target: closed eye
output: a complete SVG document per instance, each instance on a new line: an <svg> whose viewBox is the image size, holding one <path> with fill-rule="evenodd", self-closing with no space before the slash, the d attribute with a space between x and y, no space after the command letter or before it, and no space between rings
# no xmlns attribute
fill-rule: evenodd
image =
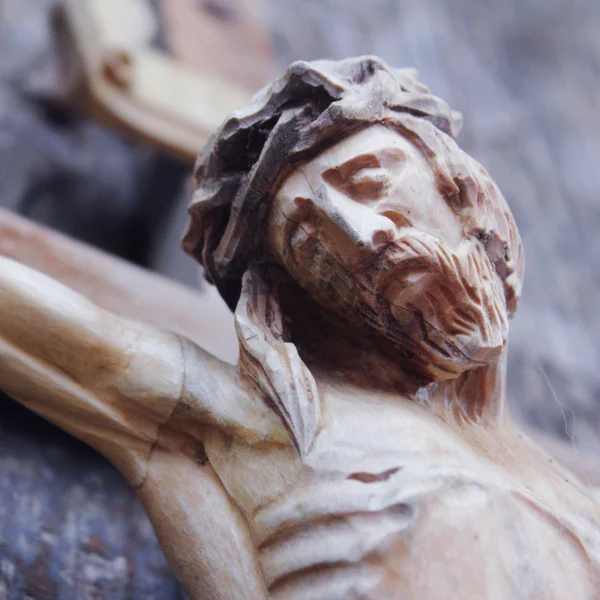
<svg viewBox="0 0 600 600"><path fill-rule="evenodd" d="M389 184L389 176L375 155L368 154L358 156L337 167L328 170L323 173L323 177L326 182L356 201L363 201L380 197Z"/></svg>
<svg viewBox="0 0 600 600"><path fill-rule="evenodd" d="M405 154L399 148L385 148L374 153L370 153L357 156L336 167L329 169L323 173L324 180L333 187L355 200L362 202L379 199L391 187L393 173L403 166Z"/></svg>
<svg viewBox="0 0 600 600"><path fill-rule="evenodd" d="M390 182L389 174L386 169L380 168L369 168L367 169L362 169L352 175L346 185L352 188L353 194L358 199L379 198L389 186Z"/></svg>

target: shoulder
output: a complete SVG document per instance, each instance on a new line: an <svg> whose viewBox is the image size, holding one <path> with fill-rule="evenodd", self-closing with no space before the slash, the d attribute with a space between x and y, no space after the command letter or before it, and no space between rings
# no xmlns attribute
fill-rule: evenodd
<svg viewBox="0 0 600 600"><path fill-rule="evenodd" d="M175 411L175 417L184 415L189 424L196 423L204 427L214 427L234 437L251 444L266 442L289 444L290 440L287 431L278 417L251 388L245 386L239 374L237 367L220 360L187 339L180 338L183 357L183 384L180 402Z"/></svg>

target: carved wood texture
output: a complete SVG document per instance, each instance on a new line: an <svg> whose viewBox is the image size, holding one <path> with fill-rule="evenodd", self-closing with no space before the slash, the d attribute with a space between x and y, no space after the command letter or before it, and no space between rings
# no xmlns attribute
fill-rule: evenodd
<svg viewBox="0 0 600 600"><path fill-rule="evenodd" d="M578 405L578 439L594 447L593 393L596 386L596 316L589 300L589 282L594 280L594 251L595 214L591 200L598 186L593 183L593 170L581 167L591 163L598 131L588 99L594 97L587 75L595 63L595 52L586 35L598 18L595 5L578 2L566 11L561 3L529 3L524 11L522 4L500 3L491 11L460 5L378 2L376 7L344 4L341 8L333 1L321 5L311 2L293 5L286 16L274 16L289 42L281 44L286 60L376 51L395 64L415 64L435 91L468 114L470 121L460 143L485 163L510 200L522 230L528 252L528 282L520 321L526 324L522 335L517 327L511 368L513 391L520 396L527 390L533 408L521 407L532 421L543 420L548 430L565 431L560 411L548 414L548 388L532 356L541 362L561 399L575 400ZM41 589L23 583L20 561L15 568L12 554L2 564L6 582L22 581L19 588L7 586L14 597L17 589L36 598L83 598L90 594L116 598L138 594L142 597L178 597L172 583L136 583L136 577L118 578L119 569L110 569L112 582L101 582L101 572L88 567L98 563L94 552L85 560L84 542L69 538L69 548L79 547L76 560L68 564L65 588L45 587L52 559L46 559L36 539L32 557ZM29 514L19 502L5 502L26 522ZM567 326L556 316L559 309L571 313L573 326ZM47 461L48 474L64 469L62 457L55 463ZM119 543L100 556L123 556ZM565 200L571 192L582 204L569 205ZM357 471L354 479L360 481L374 476ZM50 554L57 540L46 535ZM548 219L552 220L556 234L548 235ZM74 445L78 461L83 462L81 447ZM585 362L574 365L571 356L581 357ZM501 56L510 56L509 63L495 61ZM570 68L577 54L579 68ZM585 53L590 61L580 60L578 53ZM534 189L544 189L544 194L535 195ZM110 513L100 517L111 523ZM580 110L570 111L573 102ZM69 519L77 514L69 509ZM536 306L545 307L539 315ZM19 478L19 470L10 472Z"/></svg>
<svg viewBox="0 0 600 600"><path fill-rule="evenodd" d="M236 366L218 360L183 336L104 311L68 288L16 262L0 257L0 384L14 399L98 450L121 471L144 505L170 566L191 600L227 600L247 595L256 600L431 598L505 598L523 588L533 597L591 599L600 578L600 510L594 489L563 468L516 429L506 408L506 349L509 319L517 309L523 281L523 249L511 211L485 169L455 144L461 118L423 85L413 71L393 69L379 58L367 56L339 61L295 62L246 108L229 116L202 151L195 170L196 185L183 244L234 311L240 356Z"/></svg>

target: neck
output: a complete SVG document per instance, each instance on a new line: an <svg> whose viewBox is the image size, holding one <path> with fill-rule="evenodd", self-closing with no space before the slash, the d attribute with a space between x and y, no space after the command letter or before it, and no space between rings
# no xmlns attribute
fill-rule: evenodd
<svg viewBox="0 0 600 600"><path fill-rule="evenodd" d="M508 410L506 400L506 349L497 361L489 365L466 371L455 379L433 384L427 388L425 403L438 414L448 420L452 420L459 423L472 422L489 424L494 423L500 424L505 422Z"/></svg>
<svg viewBox="0 0 600 600"><path fill-rule="evenodd" d="M443 418L461 422L503 421L505 409L506 351L494 363L466 371L454 379L438 382L426 379L411 368L410 358L403 355L402 351L375 332L361 330L341 317L325 310L291 280L287 280L279 289L281 307L287 322L290 340L295 344L304 362L317 379L333 379L365 389L394 391L412 399Z"/></svg>

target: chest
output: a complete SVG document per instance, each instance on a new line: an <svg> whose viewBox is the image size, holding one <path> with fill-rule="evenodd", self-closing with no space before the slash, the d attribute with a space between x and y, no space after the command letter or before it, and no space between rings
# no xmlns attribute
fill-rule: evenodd
<svg viewBox="0 0 600 600"><path fill-rule="evenodd" d="M567 492L559 494L551 486L544 488L533 484L531 474L515 467L502 452L502 448L514 448L513 442L500 439L488 453L464 430L450 426L411 402L369 402L325 395L322 427L307 455L301 458L292 446L252 445L216 433L206 440L206 453L228 492L246 518L271 595L292 585L311 593L320 586L329 587L339 574L345 585L373 587L373 598L387 597L379 587L389 579L380 564L395 564L394 569L414 571L414 565L406 563L406 548L411 548L428 563L441 567L446 563L438 556L446 551L454 556L460 534L471 550L472 539L485 539L486 523L520 523L514 536L509 528L501 527L510 556L516 553L522 529L531 529L533 540L541 527L557 548L561 543L579 565L580 555L564 539L563 530L585 548L588 556L599 555L598 532L590 530L589 508L577 490L568 493L568 506L555 502ZM532 566L546 571L553 557L543 557ZM497 547L499 531L495 531L483 557ZM323 582L306 575L315 569L323 576ZM532 455L525 463L532 464L539 460ZM440 544L432 546L428 542L440 538ZM501 572L507 566L499 563L497 567ZM447 577L455 577L451 568ZM474 506L479 511L474 519Z"/></svg>
<svg viewBox="0 0 600 600"><path fill-rule="evenodd" d="M250 523L256 526L258 538L267 536L284 522L301 521L306 514L336 510L333 504L340 504L338 510L343 511L344 500L356 494L382 498L398 492L410 479L421 478L425 473L431 480L455 470L476 472L482 462L442 423L409 403L397 405L353 401L325 395L322 426L308 453L302 458L292 446L249 444L214 431L205 441L207 456L230 494ZM351 501L347 510L353 510ZM262 522L257 516L265 517Z"/></svg>

